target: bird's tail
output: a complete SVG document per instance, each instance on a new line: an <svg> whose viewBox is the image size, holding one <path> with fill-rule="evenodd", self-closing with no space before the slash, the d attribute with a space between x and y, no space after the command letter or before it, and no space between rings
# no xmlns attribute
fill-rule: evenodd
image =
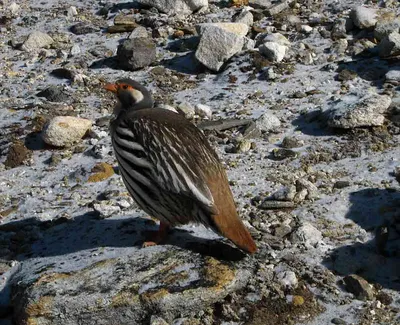
<svg viewBox="0 0 400 325"><path fill-rule="evenodd" d="M213 215L212 218L216 229L219 233L233 242L237 246L241 249L251 254L255 253L257 249L256 245L253 239L243 223L235 211L233 215L226 216L222 214Z"/></svg>

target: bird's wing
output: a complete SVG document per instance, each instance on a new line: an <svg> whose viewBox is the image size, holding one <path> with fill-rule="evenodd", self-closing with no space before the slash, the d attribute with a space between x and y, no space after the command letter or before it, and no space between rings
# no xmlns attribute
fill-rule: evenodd
<svg viewBox="0 0 400 325"><path fill-rule="evenodd" d="M212 213L216 212L213 196L207 184L204 167L211 166L216 160L219 165L218 159L199 130L189 122L182 125L176 125L176 123L168 123L168 118L159 119L143 116L132 119L120 120L113 129L113 141L119 161L125 162L130 174L134 174L141 184L155 189L149 193L156 193L160 188L195 200ZM173 112L175 118L181 117Z"/></svg>

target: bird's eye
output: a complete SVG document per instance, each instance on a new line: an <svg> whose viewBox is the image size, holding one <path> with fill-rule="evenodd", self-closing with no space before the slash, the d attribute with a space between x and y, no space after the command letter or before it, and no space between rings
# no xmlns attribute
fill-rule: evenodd
<svg viewBox="0 0 400 325"><path fill-rule="evenodd" d="M128 90L128 86L127 85L123 85L122 88L126 90L127 88Z"/></svg>

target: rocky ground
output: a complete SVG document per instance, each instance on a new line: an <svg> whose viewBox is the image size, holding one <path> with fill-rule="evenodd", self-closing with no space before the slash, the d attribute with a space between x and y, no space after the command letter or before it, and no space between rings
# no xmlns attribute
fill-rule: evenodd
<svg viewBox="0 0 400 325"><path fill-rule="evenodd" d="M0 324L149 324L156 325L229 324L273 325L286 324L400 324L400 94L400 7L397 1L373 1L163 0L115 1L76 0L0 1L0 126ZM101 86L127 76L143 83L152 91L157 106L183 114L204 131L225 164L240 214L258 243L259 251L248 257L211 232L199 226L190 225L173 230L164 246L141 248L145 232L158 226L129 197L118 173L108 133L114 99Z"/></svg>

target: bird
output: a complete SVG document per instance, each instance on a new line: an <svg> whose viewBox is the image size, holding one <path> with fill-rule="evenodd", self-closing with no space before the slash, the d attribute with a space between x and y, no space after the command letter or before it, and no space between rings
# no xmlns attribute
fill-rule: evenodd
<svg viewBox="0 0 400 325"><path fill-rule="evenodd" d="M228 239L240 249L253 255L257 249L255 242L238 214L225 170L216 153L203 133L193 124L183 116L175 112L161 108L154 108L154 102L149 90L138 82L128 78L105 85L104 89L115 94L117 98L117 104L114 109L114 116L110 123L111 140L122 179L129 193L141 209L152 217L160 221L159 229L144 241L144 247L160 244L164 241L170 228L191 223L201 224Z"/></svg>

